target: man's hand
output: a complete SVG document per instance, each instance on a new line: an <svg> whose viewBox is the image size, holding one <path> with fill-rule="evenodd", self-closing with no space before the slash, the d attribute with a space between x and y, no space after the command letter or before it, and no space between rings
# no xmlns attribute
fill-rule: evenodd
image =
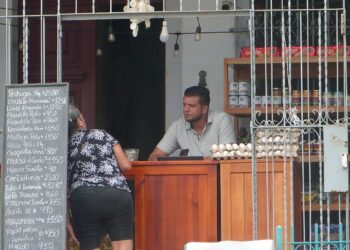
<svg viewBox="0 0 350 250"><path fill-rule="evenodd" d="M157 158L161 156L168 156L168 154L157 147L156 147L150 155L148 159L150 161L157 161Z"/></svg>

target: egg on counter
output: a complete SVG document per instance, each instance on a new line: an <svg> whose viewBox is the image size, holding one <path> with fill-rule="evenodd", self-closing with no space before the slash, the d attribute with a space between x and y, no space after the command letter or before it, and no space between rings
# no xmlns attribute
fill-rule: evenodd
<svg viewBox="0 0 350 250"><path fill-rule="evenodd" d="M210 149L213 153L214 153L218 152L219 148L218 145L214 144L213 144Z"/></svg>

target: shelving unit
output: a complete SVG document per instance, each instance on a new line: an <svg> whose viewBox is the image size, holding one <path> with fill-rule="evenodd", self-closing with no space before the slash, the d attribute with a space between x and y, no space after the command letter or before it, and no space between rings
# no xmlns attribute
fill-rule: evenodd
<svg viewBox="0 0 350 250"><path fill-rule="evenodd" d="M319 63L321 66L321 71L324 78L325 71L325 66L327 63L327 76L330 78L343 75L344 66L343 68L344 61L348 63L350 62L350 56L344 57L340 55L336 56L321 57L315 56L291 57L292 69L291 75L293 76L293 79L300 79L303 73L303 77L315 78L319 78ZM250 67L251 63L251 58L224 58L224 111L232 115L239 116L247 116L251 114L251 107L230 107L228 100L228 84L230 80L239 81L251 81L251 71ZM265 57L256 57L255 59L257 79L263 80L266 78L271 80L271 66L273 63L272 72L273 75L272 79L281 79L282 66L284 62L282 57L267 57L265 62ZM262 106L260 107L256 107L256 110L263 113L274 113L284 108L281 106L277 107L273 106ZM314 109L318 110L320 106L313 106L305 105L296 107L299 111L303 110L303 112L310 112ZM343 113L346 109L346 107L342 106L328 106L329 109L333 109ZM348 75L350 75L350 67L347 67ZM229 75L231 68L233 71L233 75Z"/></svg>
<svg viewBox="0 0 350 250"><path fill-rule="evenodd" d="M250 119L251 114L253 110L262 114L270 114L268 119L274 119L279 112L288 110L288 105L283 106L263 105L253 107L233 107L229 105L229 81L239 82L242 81L251 82L251 58L226 58L224 61L224 109L228 114L232 115L236 130L239 130L240 121L243 117L246 120ZM300 79L317 79L322 78L322 84L324 84L324 79L341 78L345 75L350 76L350 56L345 57L341 55L336 56L314 56L292 57L290 59L291 64L290 66L292 79L292 89L296 88L293 84L294 81L300 81ZM256 88L265 93L266 89L270 92L273 87L278 84L281 89L282 78L286 79L288 75L282 75L283 67L288 67L287 58L277 57L256 57L255 62ZM304 229L307 233L309 229L303 225L302 219L304 215L311 215L309 220L314 220L320 212L327 212L327 208L334 215L341 211L343 213L347 208L345 203L334 202L330 204L323 203L322 207L317 203L304 203L300 200L296 199L294 205L296 210L295 219L295 226L301 233ZM315 177L318 173L318 168L324 159L317 154L305 154L294 158L293 164L297 173L295 183L295 195L301 197L302 193L302 178L301 173L303 168L311 167L311 171L315 174L312 178L312 183L305 183L310 185L319 182ZM317 112L326 110L330 113L339 113L350 112L350 106L339 105L335 106L329 105L325 106L321 104L319 105L313 105L291 106L295 108L305 117L314 115L317 116ZM333 83L329 82L329 85L334 89ZM265 88L267 83L270 88ZM261 96L263 94L255 94ZM346 75L344 70L347 70ZM303 88L298 89L303 91ZM303 211L306 214L302 215Z"/></svg>

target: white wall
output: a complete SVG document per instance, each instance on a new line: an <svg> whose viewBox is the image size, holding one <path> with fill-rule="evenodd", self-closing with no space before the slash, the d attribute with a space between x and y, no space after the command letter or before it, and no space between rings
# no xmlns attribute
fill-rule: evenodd
<svg viewBox="0 0 350 250"><path fill-rule="evenodd" d="M203 34L200 41L194 41L193 34L185 34L180 36L179 42L181 54L176 58L173 57L173 49L175 41L175 36L171 36L166 46L166 127L167 129L173 121L179 118L182 114L182 98L184 90L188 87L193 85L197 85L199 81L199 71L204 70L207 74L206 78L207 86L211 94L211 103L210 107L212 110L223 111L224 107L223 99L224 79L224 58L239 56L239 51L238 44L249 44L249 34L240 34L224 33L222 34ZM247 27L247 18L227 17L200 17L200 21L202 32L207 32L228 31L230 28ZM170 34L179 30L181 33L194 32L197 25L197 21L195 17L190 18L174 19L168 19L168 26ZM198 0L191 0L189 1L183 1L183 10L188 11L198 10ZM212 0L201 0L201 10L215 10L216 6L216 1ZM179 1L167 0L167 10L179 10L179 6L175 5ZM237 0L237 6L245 9L249 7L249 1Z"/></svg>

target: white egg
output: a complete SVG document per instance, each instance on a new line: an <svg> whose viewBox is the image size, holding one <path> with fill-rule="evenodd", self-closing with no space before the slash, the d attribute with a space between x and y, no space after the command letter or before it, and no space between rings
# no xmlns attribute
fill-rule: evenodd
<svg viewBox="0 0 350 250"><path fill-rule="evenodd" d="M251 155L251 153L249 157L249 151L248 153L247 151L243 153L244 158L249 158Z"/></svg>
<svg viewBox="0 0 350 250"><path fill-rule="evenodd" d="M226 160L228 158L229 154L229 152L228 151L224 151L222 154L223 159Z"/></svg>
<svg viewBox="0 0 350 250"><path fill-rule="evenodd" d="M237 150L239 148L238 144L234 143L232 145L233 150Z"/></svg>
<svg viewBox="0 0 350 250"><path fill-rule="evenodd" d="M219 147L219 152L223 152L226 148L224 144L220 144Z"/></svg>
<svg viewBox="0 0 350 250"><path fill-rule="evenodd" d="M264 144L265 143L267 142L267 138L266 137L262 137L261 140Z"/></svg>
<svg viewBox="0 0 350 250"><path fill-rule="evenodd" d="M273 137L269 137L268 140L268 142L271 142L269 143L273 142Z"/></svg>
<svg viewBox="0 0 350 250"><path fill-rule="evenodd" d="M229 143L228 142L225 146L227 151L231 151L233 149L231 144Z"/></svg>
<svg viewBox="0 0 350 250"><path fill-rule="evenodd" d="M267 155L268 157L272 157L273 155L273 151L269 151Z"/></svg>
<svg viewBox="0 0 350 250"><path fill-rule="evenodd" d="M258 144L257 149L258 152L262 152L264 150L264 146L263 145L259 145Z"/></svg>
<svg viewBox="0 0 350 250"><path fill-rule="evenodd" d="M278 143L280 140L280 136L277 136L273 138L273 142Z"/></svg>
<svg viewBox="0 0 350 250"><path fill-rule="evenodd" d="M230 151L229 153L229 157L230 159L234 159L235 155L235 151Z"/></svg>
<svg viewBox="0 0 350 250"><path fill-rule="evenodd" d="M212 148L210 149L213 153L218 152L219 148L218 145L214 144L210 147Z"/></svg>
<svg viewBox="0 0 350 250"><path fill-rule="evenodd" d="M252 150L252 145L253 144L249 143L246 145L247 149L245 149L249 152L253 151Z"/></svg>
<svg viewBox="0 0 350 250"><path fill-rule="evenodd" d="M242 143L240 143L239 145L239 149L242 153L243 152L246 150L246 145Z"/></svg>
<svg viewBox="0 0 350 250"><path fill-rule="evenodd" d="M296 144L292 145L292 150L293 152L297 152L299 148L300 147Z"/></svg>
<svg viewBox="0 0 350 250"><path fill-rule="evenodd" d="M236 151L235 153L238 159L241 159L242 155L243 154L239 151Z"/></svg>
<svg viewBox="0 0 350 250"><path fill-rule="evenodd" d="M276 150L274 153L274 155L278 157L281 156L281 151L280 150Z"/></svg>
<svg viewBox="0 0 350 250"><path fill-rule="evenodd" d="M262 153L258 152L256 155L257 158L262 158Z"/></svg>

